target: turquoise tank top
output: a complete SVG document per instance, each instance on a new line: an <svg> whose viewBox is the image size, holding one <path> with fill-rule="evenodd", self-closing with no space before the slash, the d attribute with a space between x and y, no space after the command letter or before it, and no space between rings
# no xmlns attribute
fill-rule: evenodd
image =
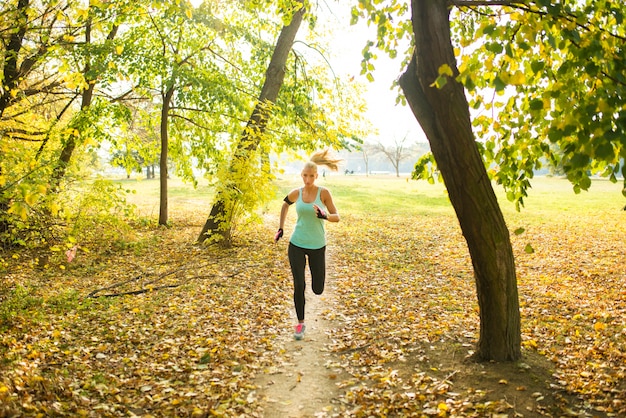
<svg viewBox="0 0 626 418"><path fill-rule="evenodd" d="M297 223L290 238L292 244L301 248L310 249L320 249L326 245L326 240L324 222L322 219L317 218L313 204L315 204L326 211L326 209L321 200L321 192L322 188L318 187L317 195L313 203L306 203L302 199L302 189L300 189L298 198L296 202Z"/></svg>

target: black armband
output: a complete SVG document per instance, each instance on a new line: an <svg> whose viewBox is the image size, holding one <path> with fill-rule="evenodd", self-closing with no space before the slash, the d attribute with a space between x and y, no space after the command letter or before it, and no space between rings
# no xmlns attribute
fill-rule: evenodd
<svg viewBox="0 0 626 418"><path fill-rule="evenodd" d="M291 202L288 197L288 195L283 199L288 205L291 205L295 202Z"/></svg>

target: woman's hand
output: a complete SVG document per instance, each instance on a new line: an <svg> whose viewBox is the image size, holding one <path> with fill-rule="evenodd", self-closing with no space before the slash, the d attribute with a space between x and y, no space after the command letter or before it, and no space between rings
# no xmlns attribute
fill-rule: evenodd
<svg viewBox="0 0 626 418"><path fill-rule="evenodd" d="M313 206L316 212L317 219L318 218L326 220L328 219L328 214L322 209L318 206L314 204Z"/></svg>

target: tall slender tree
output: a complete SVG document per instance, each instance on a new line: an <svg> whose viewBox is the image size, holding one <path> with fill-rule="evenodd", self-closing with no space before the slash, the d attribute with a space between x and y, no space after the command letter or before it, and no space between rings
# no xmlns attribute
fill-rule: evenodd
<svg viewBox="0 0 626 418"><path fill-rule="evenodd" d="M259 145L261 137L264 133L271 113L271 108L277 98L285 76L285 66L295 38L301 24L305 11L303 4L294 12L288 25L283 27L279 35L269 64L267 69L264 83L257 102L236 147L230 171L237 171L249 159L252 151L256 150ZM227 191L224 190L216 196L209 216L198 238L199 243L213 238L217 235L227 244L229 244L230 225L227 221L230 215L228 211L232 211L232 198L229 206ZM233 184L230 189L237 188Z"/></svg>
<svg viewBox="0 0 626 418"><path fill-rule="evenodd" d="M85 124L85 115L93 102L94 94L98 80L101 75L103 68L104 55L93 56L91 52L94 48L94 42L100 42L104 45L110 44L115 37L120 26L115 23L110 26L106 32L104 39L99 40L93 39L93 21L95 12L100 9L90 6L87 11L87 17L83 23L83 33L84 37L82 47L84 51L79 54L84 57L83 66L81 70L83 81L78 87L80 96L80 108L79 113L74 120L76 127L80 127ZM72 130L70 134L66 135L59 157L50 180L52 190L56 190L59 184L64 177L69 164L80 137L80 130Z"/></svg>

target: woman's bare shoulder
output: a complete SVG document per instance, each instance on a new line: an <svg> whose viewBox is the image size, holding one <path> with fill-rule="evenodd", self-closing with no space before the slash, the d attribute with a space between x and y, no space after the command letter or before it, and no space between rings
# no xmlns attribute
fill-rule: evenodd
<svg viewBox="0 0 626 418"><path fill-rule="evenodd" d="M330 198L332 199L331 193L329 189L320 186L321 191L320 194L321 199Z"/></svg>

